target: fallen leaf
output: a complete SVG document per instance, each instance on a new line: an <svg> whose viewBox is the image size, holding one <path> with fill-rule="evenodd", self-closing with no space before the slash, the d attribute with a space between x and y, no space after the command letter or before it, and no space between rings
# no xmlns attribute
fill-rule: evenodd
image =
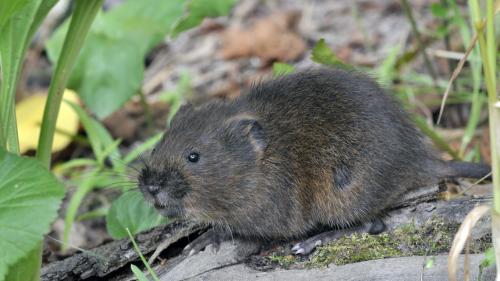
<svg viewBox="0 0 500 281"><path fill-rule="evenodd" d="M294 11L283 13L276 13L259 20L247 30L240 27L231 27L223 34L223 43L222 56L226 59L231 59L256 56L261 59L264 64L268 64L274 61L292 61L298 58L305 52L306 45L303 39L294 30L300 17L300 12Z"/></svg>
<svg viewBox="0 0 500 281"><path fill-rule="evenodd" d="M45 104L47 98L46 94L39 93L30 96L20 101L16 106L16 113L18 129L20 149L20 153L24 153L37 148L38 142ZM57 122L52 151L59 151L66 147L71 142L72 136L76 134L78 129L78 118L77 116L70 106L63 102L61 105ZM78 103L78 97L76 93L70 90L66 90L64 93L63 99Z"/></svg>

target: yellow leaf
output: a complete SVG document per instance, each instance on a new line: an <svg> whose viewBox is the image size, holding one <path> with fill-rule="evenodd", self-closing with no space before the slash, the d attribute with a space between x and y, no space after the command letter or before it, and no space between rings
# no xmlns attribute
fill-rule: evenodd
<svg viewBox="0 0 500 281"><path fill-rule="evenodd" d="M20 152L24 153L29 150L33 150L37 148L45 103L47 98L46 94L36 94L28 97L16 104L16 113L20 146ZM78 127L78 117L71 107L62 101L56 126L52 151L59 151L66 147L71 141L71 137L77 133ZM76 103L78 103L78 97L76 93L70 90L65 90L63 97L63 99Z"/></svg>

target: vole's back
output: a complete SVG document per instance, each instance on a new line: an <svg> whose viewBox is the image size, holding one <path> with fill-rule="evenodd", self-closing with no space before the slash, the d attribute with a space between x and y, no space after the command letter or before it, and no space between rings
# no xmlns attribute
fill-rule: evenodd
<svg viewBox="0 0 500 281"><path fill-rule="evenodd" d="M436 161L429 152L420 136L399 104L370 79L360 74L338 70L321 69L287 76L255 88L241 100L263 125L268 142L261 168L263 174L262 185L275 189L270 196L289 196L290 191L294 199L286 204L275 200L290 210L288 215L293 218L291 224L305 226L292 235L303 233L308 226L317 223L345 225L370 219L409 189L427 185L436 182Z"/></svg>

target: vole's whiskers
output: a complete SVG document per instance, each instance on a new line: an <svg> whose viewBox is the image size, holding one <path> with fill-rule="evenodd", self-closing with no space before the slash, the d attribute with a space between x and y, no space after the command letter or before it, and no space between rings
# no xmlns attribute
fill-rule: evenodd
<svg viewBox="0 0 500 281"><path fill-rule="evenodd" d="M234 243L234 238L232 230L227 220L228 219L223 218L223 225L226 229L227 231L230 235L233 245Z"/></svg>
<svg viewBox="0 0 500 281"><path fill-rule="evenodd" d="M132 170L138 174L141 172L140 169L135 166L131 163L126 162L118 157L114 156L108 156L108 157L111 161L115 161Z"/></svg>

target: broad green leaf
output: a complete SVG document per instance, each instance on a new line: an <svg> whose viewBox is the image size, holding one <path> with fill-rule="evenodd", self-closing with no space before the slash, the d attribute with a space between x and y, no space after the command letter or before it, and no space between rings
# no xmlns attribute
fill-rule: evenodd
<svg viewBox="0 0 500 281"><path fill-rule="evenodd" d="M195 27L200 24L205 17L213 17L224 16L228 14L233 6L238 0L190 0L187 5L187 12L185 16L177 23L172 33L172 36L176 36L180 33L191 28Z"/></svg>
<svg viewBox="0 0 500 281"><path fill-rule="evenodd" d="M128 228L133 235L152 228L168 221L166 218L158 214L152 206L147 203L142 195L139 191L128 191L119 197L118 199L113 202L106 219L108 232L113 238L118 239L124 238L128 236L126 229Z"/></svg>
<svg viewBox="0 0 500 281"><path fill-rule="evenodd" d="M286 63L282 63L276 62L273 65L273 75L277 77L277 76L281 76L289 74L294 72L295 70L295 68L293 66Z"/></svg>
<svg viewBox="0 0 500 281"><path fill-rule="evenodd" d="M139 281L149 281L149 280L143 272L142 270L141 270L136 266L132 264L131 265L131 269L134 275L137 279Z"/></svg>
<svg viewBox="0 0 500 281"><path fill-rule="evenodd" d="M171 0L167 1L153 0L133 1L129 0L108 12L104 12L99 15L94 23L83 48L76 66L69 82L69 87L77 91L85 103L98 118L104 118L122 106L128 99L139 91L142 83L144 67L143 60L149 50L161 42L167 33L171 31L174 25L183 16L184 0ZM47 49L50 60L54 62L60 52L64 36L67 30L67 23L64 23L47 42Z"/></svg>
<svg viewBox="0 0 500 281"><path fill-rule="evenodd" d="M13 16L21 10L28 4L29 4L30 0L26 0L8 1L2 0L4 1L0 1L0 30L1 30L5 23Z"/></svg>
<svg viewBox="0 0 500 281"><path fill-rule="evenodd" d="M0 281L5 276L8 266L16 262L27 255L41 240L43 235L49 231L50 223L56 218L58 209L64 194L64 189L61 183L38 161L34 159L22 157L0 150L0 248L4 254L0 256Z"/></svg>
<svg viewBox="0 0 500 281"><path fill-rule="evenodd" d="M187 10L184 0L150 0L134 1L130 0L107 12L101 13L97 18L89 34L69 83L69 88L74 89L79 93L83 101L98 118L102 119L118 109L131 97L139 91L143 80L144 64L144 58L149 51L163 40L165 36L174 30L175 34L199 24L204 17L227 14L236 0L194 0L189 3ZM67 30L67 23L64 23L47 42L48 55L52 62L57 58L61 48L64 35Z"/></svg>
<svg viewBox="0 0 500 281"><path fill-rule="evenodd" d="M0 40L0 69L1 67L0 78L1 83L0 92L0 145L13 152L19 152L19 146L17 136L17 129L15 125L15 111L14 107L15 93L27 47L34 33L50 9L57 2L54 0L20 0L12 1L4 0L0 2L0 32L2 40Z"/></svg>
<svg viewBox="0 0 500 281"><path fill-rule="evenodd" d="M314 62L327 66L331 66L345 68L352 68L352 66L348 65L343 62L337 57L326 43L324 39L320 39L316 44L313 49L312 51L311 58Z"/></svg>

